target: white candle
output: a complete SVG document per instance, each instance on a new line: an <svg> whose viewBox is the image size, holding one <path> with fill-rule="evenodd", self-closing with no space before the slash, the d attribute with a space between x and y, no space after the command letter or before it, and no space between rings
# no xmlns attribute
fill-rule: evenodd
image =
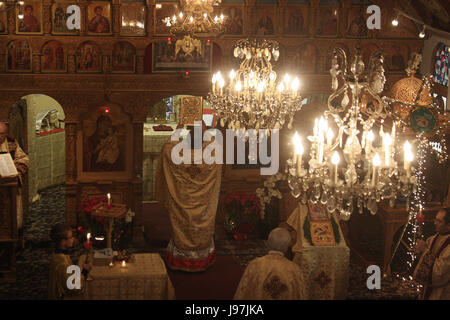
<svg viewBox="0 0 450 320"><path fill-rule="evenodd" d="M107 195L107 204L110 205L111 205L111 196L109 192Z"/></svg>
<svg viewBox="0 0 450 320"><path fill-rule="evenodd" d="M294 160L297 164L297 175L301 175L302 157L304 150L303 145L302 145L300 137L297 132L296 132L293 139L294 143Z"/></svg>
<svg viewBox="0 0 450 320"><path fill-rule="evenodd" d="M381 164L381 160L378 154L379 153L376 153L373 159L373 164L372 181L372 187L376 186L375 185L377 171L377 167Z"/></svg>
<svg viewBox="0 0 450 320"><path fill-rule="evenodd" d="M87 243L91 242L90 241L91 235L91 233L87 233Z"/></svg>
<svg viewBox="0 0 450 320"><path fill-rule="evenodd" d="M334 164L334 184L337 185L338 178L338 174L337 172L339 160L340 160L339 155L337 151L335 151L331 159L332 164Z"/></svg>
<svg viewBox="0 0 450 320"><path fill-rule="evenodd" d="M122 262L122 267L126 267L126 262L124 259Z"/></svg>
<svg viewBox="0 0 450 320"><path fill-rule="evenodd" d="M388 167L390 165L391 149L392 139L389 133L386 133L384 136L383 142L385 151L385 165Z"/></svg>
<svg viewBox="0 0 450 320"><path fill-rule="evenodd" d="M372 130L370 130L367 135L367 140L365 152L368 157L371 151L372 143L374 140L374 134Z"/></svg>
<svg viewBox="0 0 450 320"><path fill-rule="evenodd" d="M404 145L404 168L408 177L410 177L410 171L411 163L413 160L413 154L411 150L411 146L409 142L407 140L406 143Z"/></svg>
<svg viewBox="0 0 450 320"><path fill-rule="evenodd" d="M327 148L330 148L331 146L332 140L334 136L333 132L331 128L328 128L327 133Z"/></svg>

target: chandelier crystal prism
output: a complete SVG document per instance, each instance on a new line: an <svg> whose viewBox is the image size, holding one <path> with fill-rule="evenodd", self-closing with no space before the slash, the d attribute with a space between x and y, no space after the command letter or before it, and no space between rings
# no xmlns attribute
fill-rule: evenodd
<svg viewBox="0 0 450 320"><path fill-rule="evenodd" d="M416 190L416 179L412 173L411 163L414 158L411 145L408 141L402 146L398 143L395 122L390 129L384 121L389 115L384 101L379 95L384 89L385 78L381 51L374 52L370 59L367 73L359 49L351 64L349 73L347 69L347 58L344 50L338 48L334 50L330 73L332 77L332 93L328 100L328 109L320 119L316 119L313 135L306 138L310 141L309 159L303 159L304 148L300 137L296 134L293 139L294 157L287 161L287 181L293 196L305 204L309 201L320 202L331 212L338 211L343 220L348 220L356 204L361 214L365 206L374 215L377 211L377 203L387 199L392 207L398 196L408 198ZM403 166L399 160L401 153L404 157ZM374 124L380 124L379 130L375 130Z"/></svg>
<svg viewBox="0 0 450 320"><path fill-rule="evenodd" d="M241 39L236 44L234 50L234 56L242 60L238 71L232 69L229 73L227 84L220 70L212 76L212 89L207 98L208 102L212 105L220 119L220 123L223 128L227 123L229 129L236 130L243 128L248 129L281 129L287 121L291 129L294 114L302 108L302 98L298 92L300 84L299 79L286 74L283 79L277 82L277 74L272 68L271 59L277 61L279 57L279 47L278 42L264 39Z"/></svg>
<svg viewBox="0 0 450 320"><path fill-rule="evenodd" d="M170 33L176 37L181 37L189 34L192 37L200 39L214 38L222 34L226 31L225 21L225 17L223 14L212 16L214 11L213 2L206 0L188 0L184 1L180 1L181 10L178 14L171 17L166 17L163 21L167 27L170 27Z"/></svg>

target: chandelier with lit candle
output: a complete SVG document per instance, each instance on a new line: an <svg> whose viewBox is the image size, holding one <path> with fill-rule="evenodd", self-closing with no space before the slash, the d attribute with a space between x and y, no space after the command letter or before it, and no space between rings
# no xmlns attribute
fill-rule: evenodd
<svg viewBox="0 0 450 320"><path fill-rule="evenodd" d="M171 17L167 17L163 20L167 27L170 27L170 33L177 37L188 35L199 39L217 37L226 31L226 27L224 23L225 19L225 15L216 16L212 17L214 9L212 4L207 0L186 0L185 4L180 3L182 9L178 14Z"/></svg>
<svg viewBox="0 0 450 320"><path fill-rule="evenodd" d="M287 175L288 184L294 197L299 198L305 204L310 200L316 203L320 201L331 213L337 210L345 221L349 219L355 204L362 211L365 206L374 215L377 211L377 203L387 199L392 207L398 196L409 197L414 191L416 183L414 175L411 174L413 155L411 143L406 142L402 148L397 141L395 123L389 130L383 120L387 117L386 105L379 95L383 90L385 81L382 57L380 50L372 54L366 73L359 49L348 70L346 53L338 47L334 52L331 70L333 92L328 99L328 109L320 119L316 119L313 135L307 138L310 143L308 159L303 156L305 151L300 136L296 133L293 140L294 150L294 158L288 160ZM400 154L404 156L403 166L397 158ZM374 123L380 124L379 132L375 132Z"/></svg>
<svg viewBox="0 0 450 320"><path fill-rule="evenodd" d="M212 76L212 90L209 94L207 99L216 111L222 126L228 123L228 128L235 130L242 128L249 129L281 129L287 121L291 127L294 114L301 109L302 99L298 92L300 83L297 77L292 77L286 74L283 79L277 82L277 74L272 68L271 59L278 60L279 56L278 42L264 39L242 39L237 42L234 51L234 56L242 60L238 71L230 70L228 82L226 82L220 71Z"/></svg>

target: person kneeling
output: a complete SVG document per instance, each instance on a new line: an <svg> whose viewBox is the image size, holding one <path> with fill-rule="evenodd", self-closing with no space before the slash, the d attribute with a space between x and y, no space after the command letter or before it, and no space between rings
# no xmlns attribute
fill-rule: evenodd
<svg viewBox="0 0 450 320"><path fill-rule="evenodd" d="M306 296L305 287L301 271L297 264L287 259L285 255L289 248L291 237L288 230L282 228L275 228L269 235L268 240L269 252L266 256L254 259L247 267L242 277L234 297L235 300L303 300Z"/></svg>
<svg viewBox="0 0 450 320"><path fill-rule="evenodd" d="M74 239L71 228L64 224L57 224L52 229L49 236L55 245L55 250L51 257L48 290L48 298L52 300L71 299L82 299L85 280L87 277L88 273L92 268L92 264L83 264L83 268L80 277L81 288L77 289L77 288L72 289L68 288L67 282L68 278L74 273L67 273L68 269L73 263L69 255L68 249L73 246Z"/></svg>

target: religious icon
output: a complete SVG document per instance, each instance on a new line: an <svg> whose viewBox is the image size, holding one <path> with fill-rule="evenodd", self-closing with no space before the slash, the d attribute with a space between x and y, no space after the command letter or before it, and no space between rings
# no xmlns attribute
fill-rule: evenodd
<svg viewBox="0 0 450 320"><path fill-rule="evenodd" d="M259 35L274 35L274 22L275 20L274 13L273 9L268 9L266 10L262 10L258 11L257 26L256 34Z"/></svg>
<svg viewBox="0 0 450 320"><path fill-rule="evenodd" d="M41 64L42 72L63 72L67 71L66 54L63 45L58 41L49 41L43 48L41 60Z"/></svg>
<svg viewBox="0 0 450 320"><path fill-rule="evenodd" d="M309 200L308 205L308 211L311 221L327 221L330 219L329 218L324 206L318 203L316 204Z"/></svg>
<svg viewBox="0 0 450 320"><path fill-rule="evenodd" d="M236 6L231 6L224 8L223 12L224 16L226 16L227 17L225 22L226 26L226 30L225 34L228 35L242 35L243 33L243 6L239 6L235 5Z"/></svg>
<svg viewBox="0 0 450 320"><path fill-rule="evenodd" d="M174 3L157 3L155 9L154 23L155 29L155 35L169 35L170 33L170 26L167 25L163 20L168 17L172 17L175 15L176 17L179 13L178 5Z"/></svg>
<svg viewBox="0 0 450 320"><path fill-rule="evenodd" d="M124 128L115 124L110 116L106 115L101 115L97 118L95 128L93 133L84 140L83 154L84 152L84 171L122 171L126 167L122 150L124 147L125 135Z"/></svg>
<svg viewBox="0 0 450 320"><path fill-rule="evenodd" d="M90 41L88 41L81 44L78 49L76 57L77 59L77 72L84 73L89 73L89 72L93 73L102 71L102 65L101 61L102 57L98 45Z"/></svg>
<svg viewBox="0 0 450 320"><path fill-rule="evenodd" d="M300 73L316 73L317 54L317 50L315 46L309 43L308 43L301 46L296 52L294 58L294 65L298 68Z"/></svg>
<svg viewBox="0 0 450 320"><path fill-rule="evenodd" d="M347 36L350 37L354 37L358 38L363 37L367 37L368 35L368 29L366 23L367 15L366 15L364 10L363 10L359 7L352 7L354 8L350 8L348 15Z"/></svg>
<svg viewBox="0 0 450 320"><path fill-rule="evenodd" d="M12 72L32 72L31 59L31 48L27 42L23 40L13 40L8 44L7 49L7 71Z"/></svg>
<svg viewBox="0 0 450 320"><path fill-rule="evenodd" d="M412 129L416 132L422 132L426 134L433 133L438 126L437 123L438 121L436 116L430 109L423 107L425 108L419 108L411 112L410 117L410 124Z"/></svg>
<svg viewBox="0 0 450 320"><path fill-rule="evenodd" d="M202 101L202 97L187 97L181 97L181 109L180 122L184 125L194 125L194 121L202 121L202 109L203 105Z"/></svg>
<svg viewBox="0 0 450 320"><path fill-rule="evenodd" d="M180 39L169 44L167 41L154 43L153 48L153 71L160 72L187 70L196 71L202 71L209 72L211 65L211 46L207 46L205 42L191 37L188 35L181 39Z"/></svg>
<svg viewBox="0 0 450 320"><path fill-rule="evenodd" d="M285 21L285 34L292 35L303 35L308 33L307 24L305 19L308 17L308 6L292 6L292 5L287 8L286 12Z"/></svg>
<svg viewBox="0 0 450 320"><path fill-rule="evenodd" d="M93 35L105 35L112 34L111 17L110 3L106 2L91 2L88 6L87 24L88 34Z"/></svg>
<svg viewBox="0 0 450 320"><path fill-rule="evenodd" d="M390 47L389 47L385 50L385 54L388 67L388 71L393 72L404 72L404 71L406 67L406 60L408 56L408 52L409 50L407 46L394 44Z"/></svg>
<svg viewBox="0 0 450 320"><path fill-rule="evenodd" d="M7 15L6 6L4 2L0 2L0 34L6 34L7 32Z"/></svg>
<svg viewBox="0 0 450 320"><path fill-rule="evenodd" d="M146 34L145 26L146 8L144 3L140 2L123 2L121 5L121 35L134 36L145 36Z"/></svg>
<svg viewBox="0 0 450 320"><path fill-rule="evenodd" d="M121 73L135 73L135 62L136 50L134 46L127 42L122 41L115 44L113 48L112 61L112 72Z"/></svg>
<svg viewBox="0 0 450 320"><path fill-rule="evenodd" d="M338 7L330 6L325 6L321 8L320 6L318 20L317 18L318 24L316 29L316 33L318 36L329 37L336 37L338 30Z"/></svg>
<svg viewBox="0 0 450 320"><path fill-rule="evenodd" d="M79 30L74 29L70 31L67 27L67 19L71 16L66 13L68 7L76 3L59 2L55 2L52 7L52 34L78 34Z"/></svg>
<svg viewBox="0 0 450 320"><path fill-rule="evenodd" d="M39 1L26 1L23 5L19 5L16 9L16 34L42 34L42 3Z"/></svg>

